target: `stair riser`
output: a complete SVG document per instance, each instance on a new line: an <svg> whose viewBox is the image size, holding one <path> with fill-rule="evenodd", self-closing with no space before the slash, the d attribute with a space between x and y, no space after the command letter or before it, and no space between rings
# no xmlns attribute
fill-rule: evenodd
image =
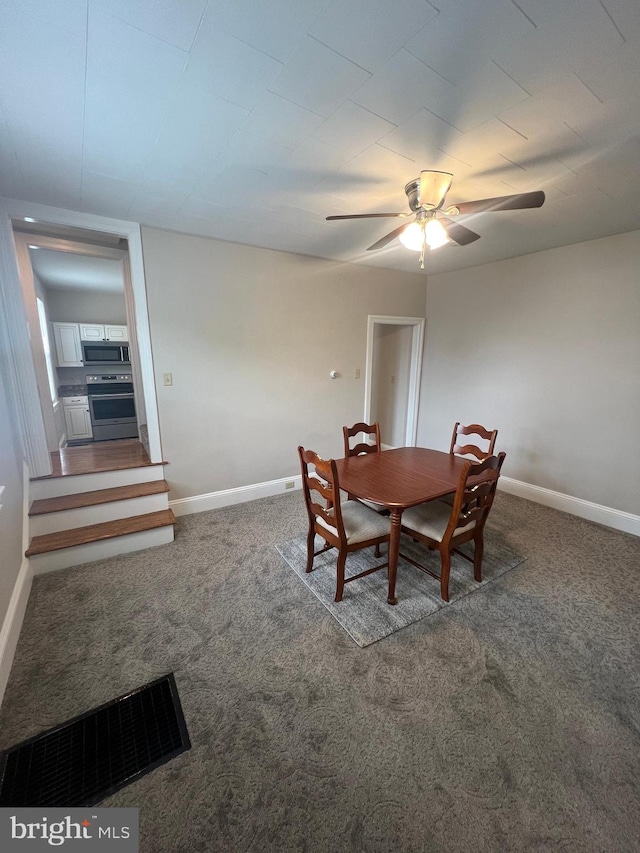
<svg viewBox="0 0 640 853"><path fill-rule="evenodd" d="M167 526L153 529L49 552L32 556L29 561L34 574L40 574L80 565L131 552L170 543L174 538L174 529L172 524Z"/></svg>
<svg viewBox="0 0 640 853"><path fill-rule="evenodd" d="M85 474L30 481L30 500L38 500L91 491L164 479L164 469L162 465L157 465Z"/></svg>
<svg viewBox="0 0 640 853"><path fill-rule="evenodd" d="M140 497L49 513L30 518L30 537L81 527L167 509L168 505L167 492Z"/></svg>

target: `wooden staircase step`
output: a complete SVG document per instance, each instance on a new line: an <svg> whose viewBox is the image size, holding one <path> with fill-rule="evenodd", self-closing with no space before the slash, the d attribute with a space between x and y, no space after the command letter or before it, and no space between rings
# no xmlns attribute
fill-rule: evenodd
<svg viewBox="0 0 640 853"><path fill-rule="evenodd" d="M35 537L31 541L29 547L25 553L27 557L62 549L149 530L175 524L175 516L171 509L155 512L86 526Z"/></svg>
<svg viewBox="0 0 640 853"><path fill-rule="evenodd" d="M29 513L30 517L66 510L80 508L167 492L171 489L165 479L147 482L56 497L37 500L32 503Z"/></svg>

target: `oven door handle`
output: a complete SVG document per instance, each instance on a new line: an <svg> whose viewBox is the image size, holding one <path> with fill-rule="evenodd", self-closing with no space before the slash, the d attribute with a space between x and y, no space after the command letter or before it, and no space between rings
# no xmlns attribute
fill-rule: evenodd
<svg viewBox="0 0 640 853"><path fill-rule="evenodd" d="M89 400L98 400L130 398L134 397L134 393L124 393L120 394L104 394L100 395L90 394L89 396Z"/></svg>

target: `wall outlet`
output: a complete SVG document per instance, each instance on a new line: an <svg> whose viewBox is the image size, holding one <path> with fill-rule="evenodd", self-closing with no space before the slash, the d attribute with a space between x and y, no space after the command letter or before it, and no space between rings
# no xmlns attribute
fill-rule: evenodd
<svg viewBox="0 0 640 853"><path fill-rule="evenodd" d="M295 483L294 481L290 481L285 483L285 489L289 490L290 489L294 489L295 487Z"/></svg>
<svg viewBox="0 0 640 853"><path fill-rule="evenodd" d="M163 376L163 382L164 386L172 386L172 373L164 373Z"/></svg>

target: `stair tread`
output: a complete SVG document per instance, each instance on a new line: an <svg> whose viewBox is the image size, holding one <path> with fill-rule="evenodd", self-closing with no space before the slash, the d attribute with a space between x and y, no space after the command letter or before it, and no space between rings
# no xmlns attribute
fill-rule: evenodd
<svg viewBox="0 0 640 853"><path fill-rule="evenodd" d="M170 490L166 480L156 480L141 483L128 485L37 500L32 503L29 513L30 517L66 510L90 506L162 493Z"/></svg>
<svg viewBox="0 0 640 853"><path fill-rule="evenodd" d="M159 462L138 462L124 463L117 465L107 461L103 464L96 464L92 467L85 470L80 470L70 469L61 471L55 468L50 475L45 475L38 477L31 477L29 482L44 482L69 476L81 476L98 473L103 473L138 468L142 468L162 466L170 464L164 460Z"/></svg>
<svg viewBox="0 0 640 853"><path fill-rule="evenodd" d="M117 520L105 522L39 536L33 537L25 554L28 557L47 552L103 540L171 525L175 523L175 516L171 509L159 511Z"/></svg>

